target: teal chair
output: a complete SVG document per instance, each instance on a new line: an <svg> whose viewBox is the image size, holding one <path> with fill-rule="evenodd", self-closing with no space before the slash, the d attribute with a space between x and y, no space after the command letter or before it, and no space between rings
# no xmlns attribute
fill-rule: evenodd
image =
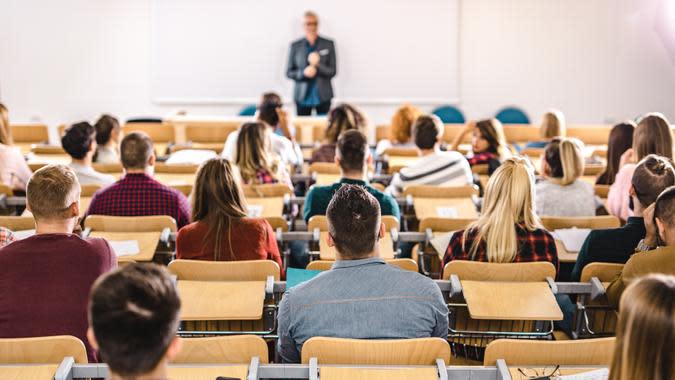
<svg viewBox="0 0 675 380"><path fill-rule="evenodd" d="M256 112L257 108L257 106L255 105L246 105L240 110L239 115L240 116L254 116Z"/></svg>
<svg viewBox="0 0 675 380"><path fill-rule="evenodd" d="M498 112L495 116L502 124L530 124L530 119L524 111L519 108L515 107L505 107Z"/></svg>
<svg viewBox="0 0 675 380"><path fill-rule="evenodd" d="M457 108L453 106L447 105L436 108L432 112L433 114L439 117L444 124L461 124L465 123L465 118L462 112Z"/></svg>

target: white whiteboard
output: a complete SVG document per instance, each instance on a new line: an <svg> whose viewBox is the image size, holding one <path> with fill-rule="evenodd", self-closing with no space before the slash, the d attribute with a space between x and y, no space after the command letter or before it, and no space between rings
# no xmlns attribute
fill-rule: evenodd
<svg viewBox="0 0 675 380"><path fill-rule="evenodd" d="M320 18L320 35L335 40L337 55L337 75L333 81L336 98L361 103L397 103L404 100L413 101L455 102L459 99L458 66L458 0L284 0L153 0L151 44L151 82L153 102L162 103L245 103L255 101L263 91L279 91L287 100L291 100L293 82L285 77L289 44L302 36L302 13L308 9L316 11Z"/></svg>

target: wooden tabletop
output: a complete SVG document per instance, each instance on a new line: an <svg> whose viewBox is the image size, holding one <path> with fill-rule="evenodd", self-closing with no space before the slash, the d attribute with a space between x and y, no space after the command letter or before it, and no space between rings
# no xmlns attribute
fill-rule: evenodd
<svg viewBox="0 0 675 380"><path fill-rule="evenodd" d="M327 185L331 185L341 180L341 175L339 174L317 174L316 177L316 184L322 186Z"/></svg>
<svg viewBox="0 0 675 380"><path fill-rule="evenodd" d="M439 217L438 208L455 208L457 211L457 217L460 218L474 219L479 217L472 199L468 198L413 198L413 203L417 219L420 220L432 217Z"/></svg>
<svg viewBox="0 0 675 380"><path fill-rule="evenodd" d="M71 162L72 158L67 154L30 154L27 161L28 164L60 164L67 165Z"/></svg>
<svg viewBox="0 0 675 380"><path fill-rule="evenodd" d="M4 365L0 365L0 379L5 380L22 380L26 379L37 380L49 380L53 379L58 366L56 365L32 365L28 364L20 365Z"/></svg>
<svg viewBox="0 0 675 380"><path fill-rule="evenodd" d="M559 261L563 263L575 263L578 256L578 252L569 252L565 247L562 241L556 239L555 242Z"/></svg>
<svg viewBox="0 0 675 380"><path fill-rule="evenodd" d="M137 262L147 262L152 261L162 232L116 232L92 231L90 235L92 237L96 237L103 238L109 241L115 241L134 240L138 241L139 249L139 253L135 255L129 256L118 257L118 262L136 261Z"/></svg>
<svg viewBox="0 0 675 380"><path fill-rule="evenodd" d="M236 282L202 281L178 281L178 291L182 301L181 314L181 320L186 321L233 320L260 320L262 316L263 303L265 298L265 282L244 281Z"/></svg>
<svg viewBox="0 0 675 380"><path fill-rule="evenodd" d="M262 213L259 217L278 217L283 216L284 201L284 197L247 197L246 199L249 206L262 206Z"/></svg>
<svg viewBox="0 0 675 380"><path fill-rule="evenodd" d="M175 380L213 380L220 376L245 380L248 375L248 367L244 365L218 366L181 365L175 365L171 364L168 368L167 374L170 379Z"/></svg>
<svg viewBox="0 0 675 380"><path fill-rule="evenodd" d="M389 167L405 167L409 166L413 164L421 158L420 156L392 156L388 157L387 162Z"/></svg>
<svg viewBox="0 0 675 380"><path fill-rule="evenodd" d="M379 244L379 254L381 258L386 259L393 259L394 257L393 242L389 233L385 233L384 238L380 239ZM329 247L326 241L327 235L328 237L328 232L321 232L319 246L320 244L320 260L336 260L336 253L334 247Z"/></svg>
<svg viewBox="0 0 675 380"><path fill-rule="evenodd" d="M563 315L547 282L491 282L461 281L464 297L467 303L470 315L474 319L509 320L562 320Z"/></svg>
<svg viewBox="0 0 675 380"><path fill-rule="evenodd" d="M158 181L168 186L177 185L194 185L196 176L196 174L184 173L155 173L154 178Z"/></svg>
<svg viewBox="0 0 675 380"><path fill-rule="evenodd" d="M320 378L324 380L395 380L418 379L422 380L427 379L439 379L437 367L420 367L416 368L412 367L403 368L356 368L325 366L319 366Z"/></svg>

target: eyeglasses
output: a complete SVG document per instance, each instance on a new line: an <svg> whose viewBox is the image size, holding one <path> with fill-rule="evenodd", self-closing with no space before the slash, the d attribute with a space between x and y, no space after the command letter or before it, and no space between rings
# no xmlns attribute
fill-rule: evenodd
<svg viewBox="0 0 675 380"><path fill-rule="evenodd" d="M318 24L318 22L305 22L305 25L308 26L317 26Z"/></svg>
<svg viewBox="0 0 675 380"><path fill-rule="evenodd" d="M555 367L545 367L540 371L536 369L532 368L518 368L518 371L521 375L521 380L547 380L551 379L551 377L560 375L559 369L560 365L556 365Z"/></svg>

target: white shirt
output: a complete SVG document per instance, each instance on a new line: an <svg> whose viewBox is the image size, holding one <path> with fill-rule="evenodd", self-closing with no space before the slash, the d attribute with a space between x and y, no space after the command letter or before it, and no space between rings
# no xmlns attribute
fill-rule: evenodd
<svg viewBox="0 0 675 380"><path fill-rule="evenodd" d="M113 148L105 146L98 146L97 151L96 163L105 164L115 164L120 163L119 153Z"/></svg>
<svg viewBox="0 0 675 380"><path fill-rule="evenodd" d="M303 164L303 156L299 146L290 141L288 138L273 133L268 129L273 150L284 164L299 165ZM222 153L222 157L227 159L232 162L236 162L236 148L239 131L238 130L229 134L225 143Z"/></svg>
<svg viewBox="0 0 675 380"><path fill-rule="evenodd" d="M427 185L460 186L469 184L473 184L473 174L470 166L467 160L461 153L454 151L437 151L435 153L422 157L413 164L405 168L401 169L400 173L395 174L387 191L394 196L400 196L405 188L410 185Z"/></svg>
<svg viewBox="0 0 675 380"><path fill-rule="evenodd" d="M116 181L114 177L110 175L100 173L96 171L91 167L86 166L71 162L69 166L75 173L81 185L97 185L108 186Z"/></svg>

